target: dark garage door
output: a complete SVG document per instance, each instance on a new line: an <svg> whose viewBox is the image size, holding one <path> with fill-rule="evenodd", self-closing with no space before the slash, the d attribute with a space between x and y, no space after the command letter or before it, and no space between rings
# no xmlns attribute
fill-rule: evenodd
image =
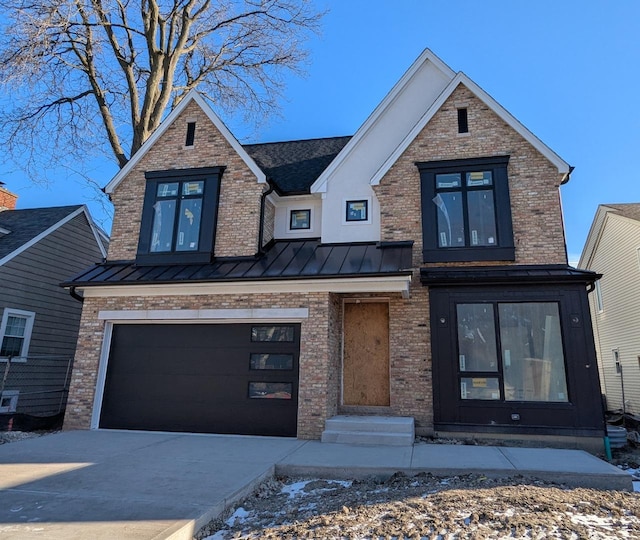
<svg viewBox="0 0 640 540"><path fill-rule="evenodd" d="M293 324L173 324L133 325L114 325L100 420L100 428L187 432L288 436L296 436L300 326Z"/></svg>

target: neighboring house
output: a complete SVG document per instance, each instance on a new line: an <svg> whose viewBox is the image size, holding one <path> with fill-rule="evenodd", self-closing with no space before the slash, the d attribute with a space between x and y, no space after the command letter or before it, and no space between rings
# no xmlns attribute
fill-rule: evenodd
<svg viewBox="0 0 640 540"><path fill-rule="evenodd" d="M595 293L589 296L602 387L608 410L620 410L640 416L640 203L599 205L578 266L602 274L602 278L595 284Z"/></svg>
<svg viewBox="0 0 640 540"><path fill-rule="evenodd" d="M59 285L91 264L101 261L106 255L107 238L94 225L85 207L80 205L72 206L15 210L16 196L0 185L0 331L0 413L24 413L36 415L52 415L64 409L82 310L82 303Z"/></svg>
<svg viewBox="0 0 640 540"><path fill-rule="evenodd" d="M602 444L603 415L586 289L598 276L568 267L558 188L567 181L572 168L463 73L456 73L426 49L353 136L241 146L199 94L191 92L105 188L116 208L108 260L66 284L84 292L85 303L66 419L66 428L113 428L296 436L307 439L321 438L327 420L339 414L399 416L414 419L417 434L455 436L534 437L574 444Z"/></svg>

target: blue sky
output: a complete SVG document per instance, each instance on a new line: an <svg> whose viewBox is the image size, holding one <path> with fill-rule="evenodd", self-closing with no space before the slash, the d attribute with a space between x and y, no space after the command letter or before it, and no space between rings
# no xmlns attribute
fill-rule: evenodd
<svg viewBox="0 0 640 540"><path fill-rule="evenodd" d="M429 48L455 71L463 71L575 168L569 183L561 188L570 261L577 261L599 203L640 202L640 175L632 164L640 154L640 32L640 3L636 0L537 0L533 2L506 0L316 0L319 7L329 8L321 35L310 42L310 57L305 78L290 78L279 117L269 118L258 128L244 125L235 118L223 118L241 142L261 142L353 134L425 47ZM108 226L102 207L94 201L95 192L80 181L62 176L47 189L29 184L20 173L0 168L0 177L9 189L19 194L18 208L87 203L93 215ZM116 171L113 163L95 163L95 177L104 186Z"/></svg>

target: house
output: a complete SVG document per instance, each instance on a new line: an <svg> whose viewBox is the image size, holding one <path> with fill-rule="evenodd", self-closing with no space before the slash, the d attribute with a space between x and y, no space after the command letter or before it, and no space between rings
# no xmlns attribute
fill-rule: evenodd
<svg viewBox="0 0 640 540"><path fill-rule="evenodd" d="M426 49L352 137L241 145L199 94L190 92L105 189L116 207L108 259L65 284L84 294L83 316L65 424L67 429L108 428L273 435L328 440L342 416L408 418L419 435L534 438L584 446L601 444L604 423L586 290L597 274L568 267L558 187L569 179L571 167L462 72L456 73Z"/></svg>
<svg viewBox="0 0 640 540"><path fill-rule="evenodd" d="M64 410L79 327L82 305L58 284L106 256L107 238L93 223L83 205L15 210L17 196L0 184L0 374L0 414L21 413L38 416L52 416Z"/></svg>
<svg viewBox="0 0 640 540"><path fill-rule="evenodd" d="M607 410L620 410L633 415L640 415L640 313L638 309L640 305L640 203L599 205L587 238L578 266L602 274L602 278L595 284L595 294L590 295L590 309L593 323L602 391L606 395Z"/></svg>

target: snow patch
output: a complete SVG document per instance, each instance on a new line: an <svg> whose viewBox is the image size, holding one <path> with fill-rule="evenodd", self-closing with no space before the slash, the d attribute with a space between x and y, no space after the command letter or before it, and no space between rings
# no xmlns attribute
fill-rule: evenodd
<svg viewBox="0 0 640 540"><path fill-rule="evenodd" d="M232 527L238 522L243 523L250 514L244 508L240 507L235 510L235 512L225 522L226 526Z"/></svg>

